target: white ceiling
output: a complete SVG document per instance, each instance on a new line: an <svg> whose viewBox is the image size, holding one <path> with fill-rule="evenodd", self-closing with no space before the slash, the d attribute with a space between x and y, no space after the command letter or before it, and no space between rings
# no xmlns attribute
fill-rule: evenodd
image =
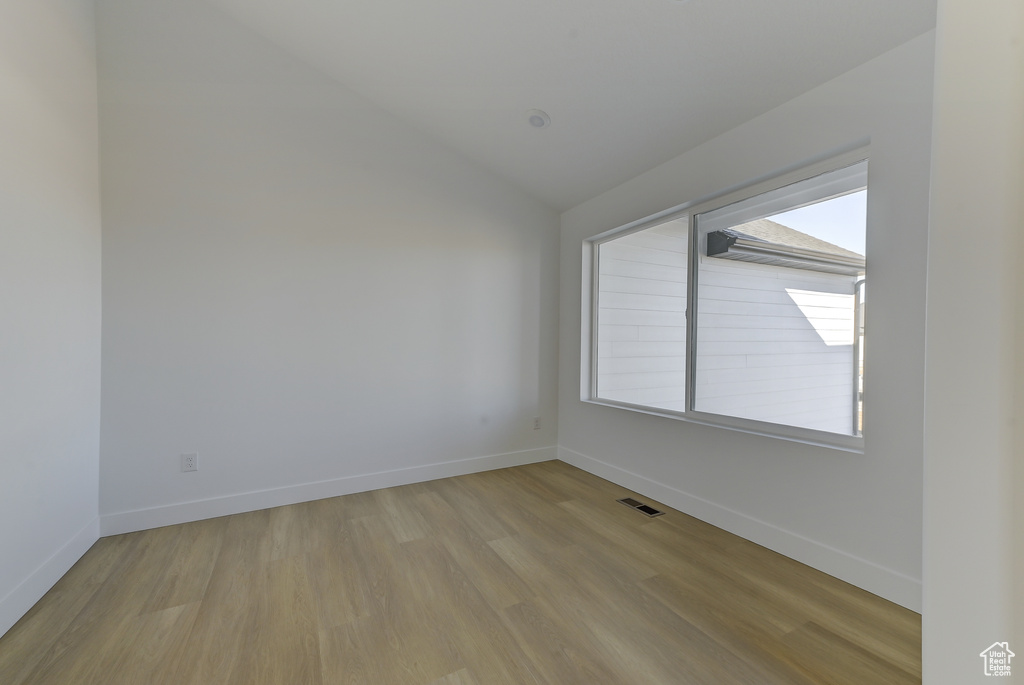
<svg viewBox="0 0 1024 685"><path fill-rule="evenodd" d="M617 185L934 27L935 0L514 0L505 3L492 0L209 0L268 38L415 127L439 139L558 210L564 210ZM527 124L527 110L544 109L551 116L551 126L539 130Z"/></svg>

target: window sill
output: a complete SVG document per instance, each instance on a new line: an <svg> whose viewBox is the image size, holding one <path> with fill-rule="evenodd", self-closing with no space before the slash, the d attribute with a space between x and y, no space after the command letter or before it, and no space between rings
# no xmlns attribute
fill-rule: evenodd
<svg viewBox="0 0 1024 685"><path fill-rule="evenodd" d="M580 398L584 403L613 408L695 424L718 428L764 437L856 454L864 454L864 436L849 436L746 419L695 412L680 413L641 405L636 405L597 398Z"/></svg>

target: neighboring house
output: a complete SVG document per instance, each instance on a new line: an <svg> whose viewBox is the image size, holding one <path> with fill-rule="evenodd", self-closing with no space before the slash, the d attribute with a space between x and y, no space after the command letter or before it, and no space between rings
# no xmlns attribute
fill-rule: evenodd
<svg viewBox="0 0 1024 685"><path fill-rule="evenodd" d="M600 245L600 280L598 322L598 393L601 398L671 410L683 410L686 384L687 223L684 219L672 221Z"/></svg>
<svg viewBox="0 0 1024 685"><path fill-rule="evenodd" d="M857 285L864 277L864 256L767 219L761 219L709 234L700 262L694 397L695 410L845 434L859 431L859 397L862 347L860 301ZM687 236L685 220L677 220L601 244L600 261L598 391L601 398L679 411L684 410L686 382L685 369Z"/></svg>
<svg viewBox="0 0 1024 685"><path fill-rule="evenodd" d="M1016 655L1008 648L1008 642L998 642L993 644L979 655L984 659L984 672L986 676L1009 676L1011 672L1011 659Z"/></svg>

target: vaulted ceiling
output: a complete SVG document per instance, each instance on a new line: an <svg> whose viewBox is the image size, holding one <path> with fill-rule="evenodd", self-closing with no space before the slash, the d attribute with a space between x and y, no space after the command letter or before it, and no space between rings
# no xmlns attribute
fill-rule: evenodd
<svg viewBox="0 0 1024 685"><path fill-rule="evenodd" d="M935 0L515 0L509 3L490 0L209 0L261 34L414 127L442 141L558 210L568 209L935 27ZM531 127L527 113L535 108L549 113L549 127Z"/></svg>

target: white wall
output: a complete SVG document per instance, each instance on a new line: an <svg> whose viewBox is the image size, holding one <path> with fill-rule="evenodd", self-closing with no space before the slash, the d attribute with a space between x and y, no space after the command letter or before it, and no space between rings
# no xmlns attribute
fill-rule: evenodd
<svg viewBox="0 0 1024 685"><path fill-rule="evenodd" d="M100 237L96 71L92 3L87 0L10 0L0 4L0 473L0 634L4 633L98 538L97 499L100 351Z"/></svg>
<svg viewBox="0 0 1024 685"><path fill-rule="evenodd" d="M922 503L924 298L933 49L933 36L928 33L752 121L565 213L562 218L560 397L559 454L564 459L910 607L920 609ZM869 141L870 157L867 259L872 281L866 325L872 336L866 359L865 454L856 454L581 403L581 244L584 239L683 203L696 201Z"/></svg>
<svg viewBox="0 0 1024 685"><path fill-rule="evenodd" d="M1010 641L1014 676L1001 681L1024 682L1024 396L1024 259L1024 5L1017 0L992 0L981 4L964 0L940 0L937 42L931 216L928 251L925 482L924 682L930 685L967 685L992 681L983 674L980 653L994 642Z"/></svg>
<svg viewBox="0 0 1024 685"><path fill-rule="evenodd" d="M100 507L109 533L553 457L556 437L558 215L387 115L201 1L102 0L98 3L104 238L103 400ZM199 454L199 472L180 473L179 454Z"/></svg>

